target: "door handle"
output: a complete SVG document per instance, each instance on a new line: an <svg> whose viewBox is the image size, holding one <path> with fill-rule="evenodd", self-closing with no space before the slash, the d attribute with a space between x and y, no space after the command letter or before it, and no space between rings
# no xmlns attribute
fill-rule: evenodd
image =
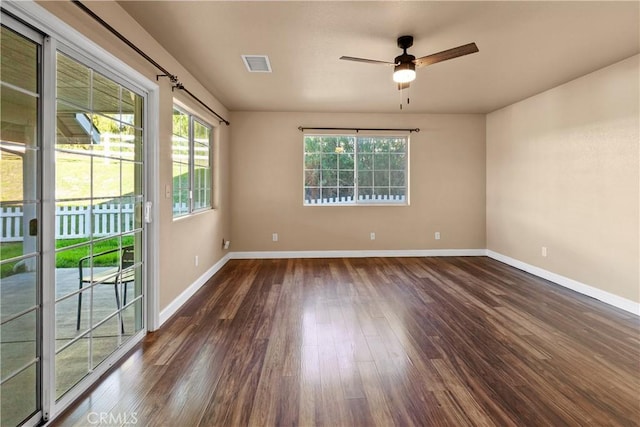
<svg viewBox="0 0 640 427"><path fill-rule="evenodd" d="M144 219L145 223L151 223L152 221L151 215L152 203L151 201L147 201L144 205Z"/></svg>
<svg viewBox="0 0 640 427"><path fill-rule="evenodd" d="M29 236L37 236L38 234L38 220L35 218L34 218L29 221Z"/></svg>

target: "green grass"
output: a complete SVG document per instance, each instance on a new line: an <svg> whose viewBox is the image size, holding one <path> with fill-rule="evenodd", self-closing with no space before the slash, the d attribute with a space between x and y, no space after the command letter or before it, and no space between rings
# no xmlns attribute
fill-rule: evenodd
<svg viewBox="0 0 640 427"><path fill-rule="evenodd" d="M0 259L4 260L5 259L13 258L22 255L23 251L23 246L22 242L12 242L10 243L4 243L0 244ZM13 268L16 263L8 263L0 265L0 277L6 277L13 274Z"/></svg>
<svg viewBox="0 0 640 427"><path fill-rule="evenodd" d="M79 260L83 257L89 254L89 245L84 245L56 253L56 268L77 268ZM3 260L19 256L23 254L23 246L22 242L0 243L0 258ZM95 254L118 248L118 242L117 238L113 238L94 243L93 246L93 253ZM117 264L118 260L118 252L105 255L94 258L94 266L113 266ZM65 239L56 241L56 248L59 249L88 242L88 238L80 238L78 239ZM15 263L4 263L0 269L0 277L3 278L22 271L14 271ZM134 244L134 236L123 236L121 245L126 246Z"/></svg>

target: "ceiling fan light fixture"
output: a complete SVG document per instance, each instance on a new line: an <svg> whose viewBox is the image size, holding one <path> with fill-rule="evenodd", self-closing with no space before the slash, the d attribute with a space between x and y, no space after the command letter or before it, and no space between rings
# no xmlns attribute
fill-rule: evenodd
<svg viewBox="0 0 640 427"><path fill-rule="evenodd" d="M416 79L415 64L411 62L409 63L403 63L396 65L394 69L393 80L398 83L406 83L411 82Z"/></svg>

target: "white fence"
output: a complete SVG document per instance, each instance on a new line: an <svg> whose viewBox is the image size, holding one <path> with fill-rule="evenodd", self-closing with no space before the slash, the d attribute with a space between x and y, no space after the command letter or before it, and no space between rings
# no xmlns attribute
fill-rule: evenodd
<svg viewBox="0 0 640 427"><path fill-rule="evenodd" d="M385 204L400 204L405 203L405 195L393 195L389 196L385 195L367 195L363 196L361 194L358 198L358 203ZM355 202L351 196L347 196L343 197L314 199L305 199L305 205L324 205L331 204L335 205L344 204L354 204Z"/></svg>
<svg viewBox="0 0 640 427"><path fill-rule="evenodd" d="M57 239L82 238L92 235L98 237L116 233L132 231L134 228L135 212L133 204L120 205L116 204L102 204L91 206L60 206L56 208L55 221L55 233ZM23 212L21 207L0 208L0 242L7 242L22 241L24 236Z"/></svg>

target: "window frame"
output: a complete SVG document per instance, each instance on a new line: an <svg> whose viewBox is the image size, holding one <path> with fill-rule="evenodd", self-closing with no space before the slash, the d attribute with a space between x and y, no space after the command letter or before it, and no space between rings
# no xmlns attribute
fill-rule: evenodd
<svg viewBox="0 0 640 427"><path fill-rule="evenodd" d="M174 101L172 111L172 214L172 218L175 220L191 216L191 215L214 209L213 203L214 197L214 166L213 159L214 137L214 126L200 116L192 112L180 104ZM209 186L205 189L209 195L206 205L201 207L195 207L196 191L203 191L199 188L195 189L196 181L195 177L196 173L195 147L196 145L194 128L196 123L208 130L207 170L209 178L208 182ZM186 162L176 162L174 155L174 137L184 137L174 132L174 122L173 117L176 111L187 117L188 128L187 131L187 148L188 158ZM186 211L176 211L174 207L176 191L184 191L183 187L176 187L175 177L173 175L173 170L176 163L187 165L188 181L188 201Z"/></svg>
<svg viewBox="0 0 640 427"><path fill-rule="evenodd" d="M304 133L302 141L303 148L302 153L302 195L304 207L328 207L345 206L349 207L358 206L393 206L397 207L410 206L410 135L394 133L392 134L368 133L357 132L359 133ZM353 156L354 160L353 171L353 200L348 202L309 203L307 196L307 187L306 176L307 172L314 169L306 169L306 139L309 137L317 137L324 138L328 137L341 138L352 138L354 142ZM392 201L370 200L360 200L360 188L376 188L376 186L367 187L359 184L359 173L358 162L359 150L358 146L360 140L365 138L382 139L391 139L395 138L405 140L405 149L403 153L405 154L404 169L405 179L404 190L405 194L403 200ZM385 169L390 173L398 170L394 169ZM340 171L338 159L338 166L336 170L339 174ZM339 181L339 175L337 188L340 188ZM322 189L323 185L316 188ZM389 189L394 188L389 185Z"/></svg>

